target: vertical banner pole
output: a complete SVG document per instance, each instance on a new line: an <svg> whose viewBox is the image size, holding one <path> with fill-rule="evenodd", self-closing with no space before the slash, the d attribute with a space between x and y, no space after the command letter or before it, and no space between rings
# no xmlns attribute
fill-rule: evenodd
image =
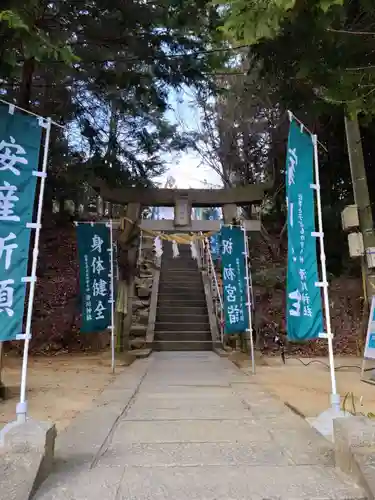
<svg viewBox="0 0 375 500"><path fill-rule="evenodd" d="M249 325L250 339L251 356L252 368L252 372L254 375L256 371L255 366L255 359L253 337L252 318L252 314L251 307L252 309L250 290L250 282L248 266L248 254L249 256L248 248L248 244L246 230L243 226L242 229L244 237L244 247L245 251L244 255L245 261L245 276L247 299L247 304Z"/></svg>
<svg viewBox="0 0 375 500"><path fill-rule="evenodd" d="M31 277L28 300L28 304L25 333L25 339L22 365L21 378L20 400L16 407L17 419L18 422L25 422L27 414L26 387L27 379L28 357L31 334L31 324L35 291L37 262L38 259L40 235L44 196L48 160L51 126L51 118L48 118L45 123L45 130L46 128L44 148L40 186L37 213L37 217L32 260L32 264ZM45 120L41 118L39 120Z"/></svg>
<svg viewBox="0 0 375 500"><path fill-rule="evenodd" d="M110 256L111 278L111 337L111 353L112 369L112 373L115 373L115 308L114 287L115 271L114 267L113 244L114 246L113 235L113 221L111 218L110 223Z"/></svg>
<svg viewBox="0 0 375 500"><path fill-rule="evenodd" d="M337 393L333 347L333 337L332 333L328 292L328 285L326 265L326 258L324 246L324 237L322 215L322 211L320 185L319 169L318 148L317 135L312 135L312 139L314 151L315 186L317 202L318 227L319 235L320 259L321 264L322 280L324 304L327 337L328 341L329 363L330 367L331 383L332 390L331 399L332 408L340 412L340 397Z"/></svg>

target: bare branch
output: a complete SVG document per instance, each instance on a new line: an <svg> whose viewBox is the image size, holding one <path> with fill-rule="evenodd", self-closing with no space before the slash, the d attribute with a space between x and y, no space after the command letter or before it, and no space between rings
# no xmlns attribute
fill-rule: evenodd
<svg viewBox="0 0 375 500"><path fill-rule="evenodd" d="M344 30L339 29L341 30L331 28L327 28L326 31L331 32L343 34L345 34L357 36L375 36L375 32L356 31Z"/></svg>

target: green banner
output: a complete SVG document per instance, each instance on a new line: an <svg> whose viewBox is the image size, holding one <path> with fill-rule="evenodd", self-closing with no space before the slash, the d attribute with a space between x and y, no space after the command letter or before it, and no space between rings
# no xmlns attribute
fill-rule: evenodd
<svg viewBox="0 0 375 500"><path fill-rule="evenodd" d="M39 154L42 129L37 117L25 115L4 105L0 105L0 341L17 340L23 333L23 323L26 289L26 284L31 228L26 226L33 222L33 211L37 178L33 173L38 170Z"/></svg>
<svg viewBox="0 0 375 500"><path fill-rule="evenodd" d="M111 243L110 240L110 229L106 223L77 223L77 235L79 259L80 279L80 290L82 306L82 322L81 331L84 333L100 332L111 326L112 322L111 313L111 284L112 276L110 260Z"/></svg>
<svg viewBox="0 0 375 500"><path fill-rule="evenodd" d="M315 210L313 185L314 149L311 135L305 132L297 122L292 120L290 127L288 145L286 176L288 215L288 260L287 283L287 336L290 341L304 341L317 338L323 330L323 324L320 288L315 285L319 280L317 262L316 237L311 234L315 231Z"/></svg>
<svg viewBox="0 0 375 500"><path fill-rule="evenodd" d="M221 229L220 241L221 245L221 257L225 322L225 334L231 334L244 332L249 329L249 320L247 303L248 297L246 288L245 251L244 235L242 229L238 227L223 226Z"/></svg>

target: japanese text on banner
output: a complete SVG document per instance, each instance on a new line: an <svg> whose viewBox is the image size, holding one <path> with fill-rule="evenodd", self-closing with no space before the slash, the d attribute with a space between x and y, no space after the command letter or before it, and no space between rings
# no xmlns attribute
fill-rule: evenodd
<svg viewBox="0 0 375 500"><path fill-rule="evenodd" d="M248 315L246 282L245 261L245 251L243 231L238 227L222 227L221 232L221 256L225 318L225 333L230 334L244 332L249 328L249 319Z"/></svg>
<svg viewBox="0 0 375 500"><path fill-rule="evenodd" d="M82 324L81 331L86 333L102 331L111 326L112 321L111 312L111 285L112 275L110 253L110 231L106 224L101 223L85 224L81 223L77 227L78 249L79 253L80 269L80 284L82 307Z"/></svg>
<svg viewBox="0 0 375 500"><path fill-rule="evenodd" d="M314 155L312 139L310 135L304 132L296 122L292 120L289 134L286 175L287 181L288 227L288 261L287 284L287 329L288 339L292 341L299 341L317 338L322 331L323 325L320 289L315 285L319 280L317 263L316 238L311 234L315 232L315 210L313 184L313 169Z"/></svg>
<svg viewBox="0 0 375 500"><path fill-rule="evenodd" d="M209 238L210 246L211 253L213 261L215 261L219 258L220 248L220 231ZM204 219L207 220L220 220L220 213L218 208L207 209L204 213L203 211Z"/></svg>
<svg viewBox="0 0 375 500"><path fill-rule="evenodd" d="M23 322L26 288L26 283L31 229L26 226L32 222L37 177L32 173L38 171L38 164L42 130L37 117L27 116L17 112L9 113L9 106L0 105L0 341L14 340L23 334Z"/></svg>

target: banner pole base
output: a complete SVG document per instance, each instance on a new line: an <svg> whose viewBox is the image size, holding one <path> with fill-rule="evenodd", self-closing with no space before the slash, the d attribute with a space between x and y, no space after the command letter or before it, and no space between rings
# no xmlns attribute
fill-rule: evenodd
<svg viewBox="0 0 375 500"><path fill-rule="evenodd" d="M27 401L22 401L24 402L19 402L16 407L17 422L20 423L25 423L27 419L27 413L28 405Z"/></svg>
<svg viewBox="0 0 375 500"><path fill-rule="evenodd" d="M336 411L339 414L341 410L341 398L339 394L337 393L330 395L331 405L332 410Z"/></svg>
<svg viewBox="0 0 375 500"><path fill-rule="evenodd" d="M341 399L339 394L335 393L330 395L331 407L321 413L316 417L310 418L306 418L307 422L315 429L326 438L333 442L334 438L333 421L337 418L346 418L352 416L352 414L341 409Z"/></svg>

